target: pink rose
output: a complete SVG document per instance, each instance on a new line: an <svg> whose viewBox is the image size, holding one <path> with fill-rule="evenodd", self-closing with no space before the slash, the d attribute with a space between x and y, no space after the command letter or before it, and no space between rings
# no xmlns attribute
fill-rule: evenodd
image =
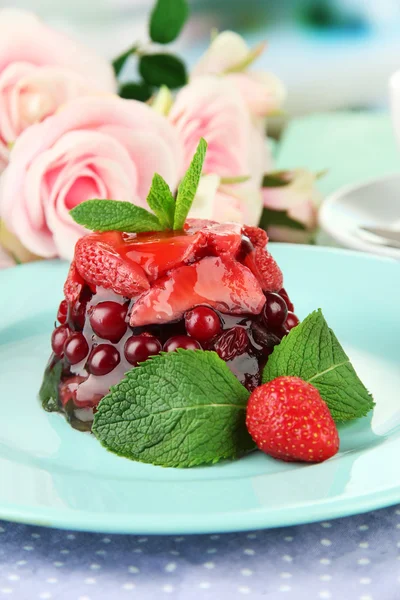
<svg viewBox="0 0 400 600"><path fill-rule="evenodd" d="M12 9L0 10L0 171L4 168L8 161L10 146L25 128L56 112L61 105L74 98L99 90L103 92L115 92L116 84L112 69L108 62L92 53L89 49L48 27L31 13Z"/></svg>
<svg viewBox="0 0 400 600"><path fill-rule="evenodd" d="M126 100L113 96L93 96L74 100L57 113L39 124L31 126L19 137L12 150L9 164L2 177L0 199L0 214L6 225L32 253L45 257L59 256L71 259L76 241L85 231L70 218L69 210L83 201L92 198L109 198L128 201L143 206L155 171L162 175L174 190L181 172L182 149L176 133L166 119L141 102Z"/></svg>
<svg viewBox="0 0 400 600"><path fill-rule="evenodd" d="M194 68L192 72L192 78L207 74L224 75L238 90L251 113L255 117L264 117L279 111L286 97L286 90L279 78L272 73L264 71L249 71L248 67L264 52L265 44L261 44L252 49L248 47L244 39L237 33L230 31L224 31L215 38L206 52Z"/></svg>

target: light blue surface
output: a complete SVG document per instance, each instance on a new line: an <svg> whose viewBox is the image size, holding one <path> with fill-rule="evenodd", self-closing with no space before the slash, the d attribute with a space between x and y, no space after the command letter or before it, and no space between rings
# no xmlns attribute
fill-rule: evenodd
<svg viewBox="0 0 400 600"><path fill-rule="evenodd" d="M0 272L0 456L0 517L42 525L107 532L150 533L198 533L232 531L287 525L346 515L400 502L400 478L398 464L393 458L400 450L400 408L397 391L400 387L400 368L399 322L396 318L400 291L400 265L397 261L339 250L285 245L270 246L285 274L285 283L301 318L319 306L346 349L360 375L375 397L377 404L373 416L340 428L341 451L334 459L320 465L300 465L283 463L257 453L239 461L189 470L166 469L131 462L106 452L92 436L72 430L60 416L42 412L36 397L49 351L50 334L67 269L66 263L44 262ZM390 293L379 293L373 290L386 290L390 287Z"/></svg>

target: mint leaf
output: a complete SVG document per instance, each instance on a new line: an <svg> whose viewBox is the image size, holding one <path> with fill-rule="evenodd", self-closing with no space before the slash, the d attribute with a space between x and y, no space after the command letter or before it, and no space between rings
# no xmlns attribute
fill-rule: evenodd
<svg viewBox="0 0 400 600"><path fill-rule="evenodd" d="M310 383L319 390L322 398L327 404L335 421L345 421L365 416L374 406L373 399L359 378L334 333L328 326L322 312L319 310L312 313L301 323L290 332L274 350L268 361L263 373L263 383L270 381L280 376L297 376Z"/></svg>
<svg viewBox="0 0 400 600"><path fill-rule="evenodd" d="M207 142L201 137L194 156L188 169L179 185L176 202L174 222L174 229L182 229L193 202L200 179L207 148Z"/></svg>
<svg viewBox="0 0 400 600"><path fill-rule="evenodd" d="M49 412L54 412L59 410L58 399L58 387L60 382L62 369L62 363L59 361L52 366L48 365L45 371L43 381L39 393L39 398L44 409Z"/></svg>
<svg viewBox="0 0 400 600"><path fill-rule="evenodd" d="M151 14L149 29L150 37L154 42L165 44L169 43L177 38L189 14L188 5L186 0L157 0L156 4Z"/></svg>
<svg viewBox="0 0 400 600"><path fill-rule="evenodd" d="M139 63L139 72L143 79L150 85L158 87L164 85L171 89L181 87L187 83L187 77L186 68L183 62L176 56L169 54L150 54L141 56Z"/></svg>
<svg viewBox="0 0 400 600"><path fill-rule="evenodd" d="M174 224L175 200L168 185L165 181L159 174L155 173L153 177L152 184L147 198L147 202L149 206L157 216L162 226L167 229L173 229Z"/></svg>
<svg viewBox="0 0 400 600"><path fill-rule="evenodd" d="M109 200L93 199L81 203L70 211L72 218L79 224L93 231L121 231L138 233L152 231L159 231L163 229L157 217L144 209L128 202L123 201Z"/></svg>
<svg viewBox="0 0 400 600"><path fill-rule="evenodd" d="M190 467L202 464L213 463L226 458L237 458L256 447L247 431L245 421L246 407L249 394L215 352L182 350L161 354L150 359L128 372L124 380L112 388L109 394L101 400L94 418L93 433L107 449L119 455L138 461L166 467Z"/></svg>

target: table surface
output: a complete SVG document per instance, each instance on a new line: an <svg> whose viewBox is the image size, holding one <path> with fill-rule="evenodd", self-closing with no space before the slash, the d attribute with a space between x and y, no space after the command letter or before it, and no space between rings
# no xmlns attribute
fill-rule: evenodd
<svg viewBox="0 0 400 600"><path fill-rule="evenodd" d="M397 600L400 596L400 506L333 521L272 530L233 534L190 536L129 536L60 531L4 522L0 522L0 597L22 600L108 600L112 598L158 599L165 597L182 600L237 599L247 597L252 599L335 600ZM329 167L328 175L321 182L321 188L325 195L344 184L399 171L400 163L387 115L383 113L342 113L307 117L294 121L287 131L279 148L278 168L302 166L318 170Z"/></svg>

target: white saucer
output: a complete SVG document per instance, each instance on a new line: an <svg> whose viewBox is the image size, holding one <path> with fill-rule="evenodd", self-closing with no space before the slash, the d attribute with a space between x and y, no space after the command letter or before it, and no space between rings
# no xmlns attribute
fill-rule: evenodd
<svg viewBox="0 0 400 600"><path fill-rule="evenodd" d="M346 186L328 197L323 203L319 217L321 228L339 244L349 248L400 259L400 249L375 243L376 237L359 229L363 226L390 228L396 226L400 231L400 173L391 175L365 182L361 184Z"/></svg>

